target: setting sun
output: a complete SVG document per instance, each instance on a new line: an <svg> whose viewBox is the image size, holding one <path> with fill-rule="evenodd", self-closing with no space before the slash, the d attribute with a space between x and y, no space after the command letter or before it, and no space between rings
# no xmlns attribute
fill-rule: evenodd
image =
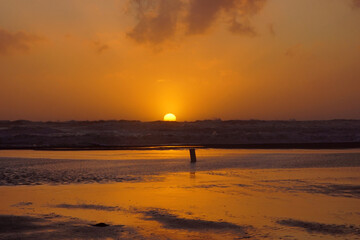
<svg viewBox="0 0 360 240"><path fill-rule="evenodd" d="M176 121L176 116L174 114L170 113L166 114L164 117L164 121Z"/></svg>

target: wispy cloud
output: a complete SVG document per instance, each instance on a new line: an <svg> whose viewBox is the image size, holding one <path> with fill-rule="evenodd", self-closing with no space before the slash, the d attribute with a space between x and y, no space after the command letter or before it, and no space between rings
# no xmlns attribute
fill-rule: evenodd
<svg viewBox="0 0 360 240"><path fill-rule="evenodd" d="M135 26L128 32L128 36L139 43L149 43L158 44L172 38L178 33L186 36L204 34L220 19L224 20L228 25L228 30L232 33L242 35L255 36L256 32L254 28L251 24L251 17L258 13L264 6L267 0L130 0L130 5L136 19Z"/></svg>
<svg viewBox="0 0 360 240"><path fill-rule="evenodd" d="M276 32L273 24L269 24L271 25L268 25L269 32L271 36L276 36Z"/></svg>
<svg viewBox="0 0 360 240"><path fill-rule="evenodd" d="M99 41L95 41L93 42L97 53L101 54L104 51L109 49L109 45L105 43L103 43Z"/></svg>
<svg viewBox="0 0 360 240"><path fill-rule="evenodd" d="M11 32L7 30L3 29L0 28L0 55L5 55L9 54L13 52L27 52L35 42L36 42L42 39L41 38L35 35L20 31L18 32Z"/></svg>
<svg viewBox="0 0 360 240"><path fill-rule="evenodd" d="M254 28L248 23L242 23L235 20L234 20L230 26L229 29L232 33L236 34L252 36L256 36L256 32Z"/></svg>

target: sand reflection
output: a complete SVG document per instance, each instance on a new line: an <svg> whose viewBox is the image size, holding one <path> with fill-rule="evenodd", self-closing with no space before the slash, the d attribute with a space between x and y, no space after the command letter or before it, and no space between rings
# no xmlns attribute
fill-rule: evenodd
<svg viewBox="0 0 360 240"><path fill-rule="evenodd" d="M186 239L237 239L241 238L260 239L336 239L340 238L355 239L360 238L360 168L358 162L359 158L353 153L346 155L312 154L304 156L287 152L286 154L260 155L239 155L236 162L233 157L224 156L220 159L202 155L197 163L190 163L188 159L167 159L157 161L139 160L124 161L53 159L0 159L3 166L0 190L0 239ZM308 166L307 158L321 157L311 163L327 163L318 168ZM339 158L353 167L329 167L329 162L334 165ZM290 164L293 168L274 168L283 164ZM260 160L267 156L266 160Z"/></svg>
<svg viewBox="0 0 360 240"><path fill-rule="evenodd" d="M15 236L25 237L31 228L29 236L37 236L42 232L47 232L46 236L53 238L48 232L56 232L65 239L69 238L73 229L79 226L78 238L85 239L89 237L86 232L101 238L114 238L121 237L125 239L138 238L153 239L152 235L157 238L186 239L192 238L203 239L232 239L236 237L277 239L284 236L303 239L316 238L326 234L328 239L345 236L349 239L355 239L359 237L360 210L359 206L360 198L356 193L357 188L346 188L347 195L321 191L310 191L314 186L332 184L359 185L359 168L286 169L278 170L274 169L242 170L231 169L220 171L196 172L196 165L190 165L190 180L189 173L175 173L162 175L147 181L126 182L109 184L49 185L33 186L1 187L0 208L1 218L4 222L10 219L17 219L18 224L15 230L11 228L1 229L0 236L10 239ZM110 228L95 230L93 224L103 223Z"/></svg>

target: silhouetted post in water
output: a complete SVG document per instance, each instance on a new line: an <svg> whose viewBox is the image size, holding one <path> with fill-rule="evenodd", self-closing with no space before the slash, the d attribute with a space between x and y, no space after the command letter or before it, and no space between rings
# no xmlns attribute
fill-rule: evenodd
<svg viewBox="0 0 360 240"><path fill-rule="evenodd" d="M196 149L193 148L189 149L190 153L191 163L195 163L197 160L196 159L196 155L195 150Z"/></svg>

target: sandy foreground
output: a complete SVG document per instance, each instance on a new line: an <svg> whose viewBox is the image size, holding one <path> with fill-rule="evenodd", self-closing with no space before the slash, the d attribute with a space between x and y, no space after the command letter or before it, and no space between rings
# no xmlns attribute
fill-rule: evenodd
<svg viewBox="0 0 360 240"><path fill-rule="evenodd" d="M251 151L239 150L198 150L198 163L190 165L186 151L135 151L72 152L0 151L0 239L6 239L360 239L360 150L324 151L319 150L305 151L255 150Z"/></svg>

